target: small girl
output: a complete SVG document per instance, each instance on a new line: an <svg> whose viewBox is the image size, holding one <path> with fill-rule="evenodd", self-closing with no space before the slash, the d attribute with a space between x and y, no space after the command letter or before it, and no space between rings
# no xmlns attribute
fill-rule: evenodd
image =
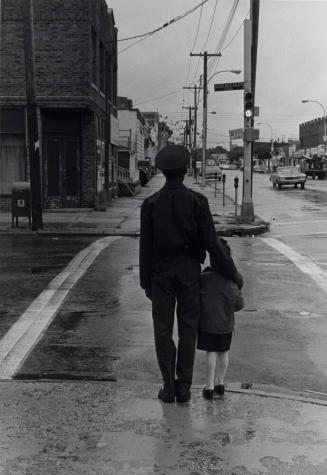
<svg viewBox="0 0 327 475"><path fill-rule="evenodd" d="M203 390L202 394L205 399L212 399L215 393L221 396L224 395L224 379L228 366L230 345L231 347L232 334L235 324L234 311L239 310L243 307L243 302L236 307L237 286L233 281L226 278L220 273L218 267L214 261L214 257L210 255L210 267L205 268L201 275L201 311L198 335L197 349L207 351L206 366L206 386ZM229 248L226 242L226 246L230 254Z"/></svg>

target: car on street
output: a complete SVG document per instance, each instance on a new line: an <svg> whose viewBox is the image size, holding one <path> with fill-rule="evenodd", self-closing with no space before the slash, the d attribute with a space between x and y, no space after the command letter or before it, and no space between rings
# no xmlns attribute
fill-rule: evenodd
<svg viewBox="0 0 327 475"><path fill-rule="evenodd" d="M306 175L302 172L298 166L286 166L284 167L277 167L275 171L270 175L270 180L275 188L276 187L280 189L284 186L289 185L293 185L295 189L299 184L303 190L304 189L306 180Z"/></svg>
<svg viewBox="0 0 327 475"><path fill-rule="evenodd" d="M137 165L139 172L139 174L141 186L145 186L149 181L152 175L151 167L151 163L147 160L138 160Z"/></svg>
<svg viewBox="0 0 327 475"><path fill-rule="evenodd" d="M205 173L206 180L215 180L216 176L218 181L221 181L222 177L222 171L219 165L218 166L214 160L207 160L206 165L206 175ZM199 177L200 175L201 177L202 173L201 167L199 169Z"/></svg>
<svg viewBox="0 0 327 475"><path fill-rule="evenodd" d="M253 170L254 173L266 173L266 168L264 166L260 165L254 165Z"/></svg>

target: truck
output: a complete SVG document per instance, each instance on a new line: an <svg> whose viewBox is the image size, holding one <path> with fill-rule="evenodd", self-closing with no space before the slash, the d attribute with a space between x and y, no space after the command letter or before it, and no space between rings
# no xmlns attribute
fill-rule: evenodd
<svg viewBox="0 0 327 475"><path fill-rule="evenodd" d="M301 171L306 174L307 177L311 177L313 179L317 179L321 180L327 178L327 160L325 157L321 157L317 155L310 156L304 155L301 161L300 166Z"/></svg>

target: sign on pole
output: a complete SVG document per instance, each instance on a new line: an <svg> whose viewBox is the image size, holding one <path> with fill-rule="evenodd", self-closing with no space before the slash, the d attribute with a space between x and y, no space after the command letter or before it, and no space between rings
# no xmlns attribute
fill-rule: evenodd
<svg viewBox="0 0 327 475"><path fill-rule="evenodd" d="M230 130L229 133L231 141L232 140L243 139L243 128L239 128L239 129Z"/></svg>
<svg viewBox="0 0 327 475"><path fill-rule="evenodd" d="M244 89L244 82L235 82L233 83L222 83L214 84L214 91L221 91L236 90L240 90Z"/></svg>

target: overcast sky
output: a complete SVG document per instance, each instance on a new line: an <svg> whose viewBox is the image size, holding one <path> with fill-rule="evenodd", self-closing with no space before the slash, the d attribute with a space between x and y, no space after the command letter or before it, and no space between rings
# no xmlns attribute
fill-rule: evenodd
<svg viewBox="0 0 327 475"><path fill-rule="evenodd" d="M190 52L200 53L206 50L211 54L221 50L222 56L211 60L208 64L208 77L221 70L242 69L242 74L220 73L209 83L208 111L216 111L216 115L208 113L208 147L219 144L227 147L229 142L229 130L243 127L243 91L213 92L213 83L243 81L244 59L243 23L245 18L249 18L250 0L239 0L224 42L222 38L235 0L208 0L203 6L187 16L123 51L138 40L120 41L119 46L118 66L119 70L118 94L132 99L134 106L143 111L157 110L178 133L178 128L188 116L188 111L182 108L193 104L193 91L183 91L183 86L194 85L203 71L203 59L189 56ZM260 5L256 98L256 104L260 109L260 117L256 118L256 122L266 122L272 127L273 137L283 139L297 139L300 123L323 116L323 108L317 103L302 104L301 99L316 100L327 108L327 64L326 57L327 35L327 1L306 0L261 0ZM119 40L152 31L198 5L202 0L107 0L108 6L113 8ZM270 140L271 128L267 125L260 125L260 140ZM199 132L202 124L202 99L199 106Z"/></svg>

